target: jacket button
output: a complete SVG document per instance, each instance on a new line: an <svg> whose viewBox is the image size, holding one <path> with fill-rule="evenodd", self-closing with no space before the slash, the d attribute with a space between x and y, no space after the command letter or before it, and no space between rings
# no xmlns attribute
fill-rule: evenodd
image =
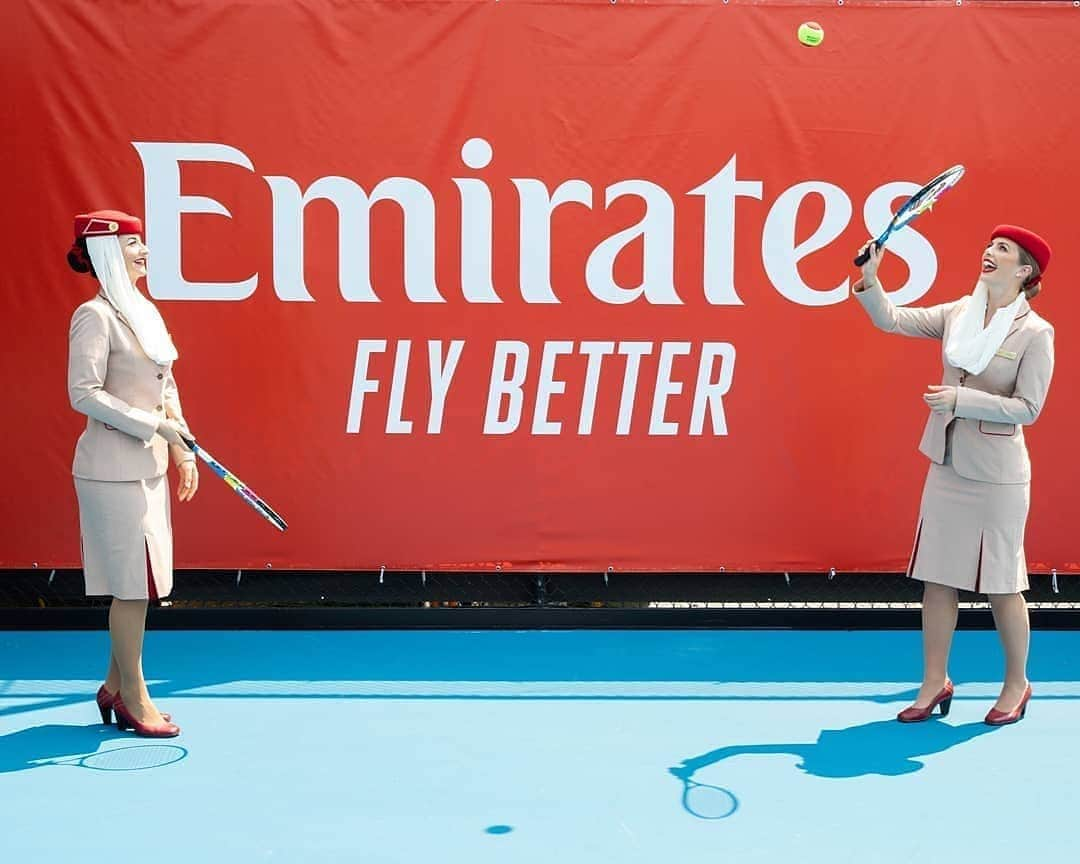
<svg viewBox="0 0 1080 864"><path fill-rule="evenodd" d="M158 373L157 375L157 379L159 380L163 379L163 375L162 373Z"/></svg>
<svg viewBox="0 0 1080 864"><path fill-rule="evenodd" d="M159 411L163 410L163 406L161 405L157 405L155 409Z"/></svg>

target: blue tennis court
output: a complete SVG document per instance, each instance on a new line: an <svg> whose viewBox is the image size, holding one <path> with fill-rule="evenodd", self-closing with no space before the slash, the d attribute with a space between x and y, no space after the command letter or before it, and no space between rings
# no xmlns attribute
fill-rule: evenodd
<svg viewBox="0 0 1080 864"><path fill-rule="evenodd" d="M574 631L424 631L152 632L145 655L155 699L184 729L180 738L153 742L100 725L93 699L109 645L105 632L0 632L0 797L4 819L0 848L6 860L79 861L96 857L155 861L526 862L662 861L678 856L733 862L909 861L916 859L1071 861L1072 820L1078 808L1076 735L1080 725L1080 632L1034 632L1030 671L1035 693L1025 721L995 730L981 722L997 695L1001 660L996 633L957 632L951 669L958 690L948 718L907 726L891 719L914 698L920 657L919 632L696 631Z"/></svg>

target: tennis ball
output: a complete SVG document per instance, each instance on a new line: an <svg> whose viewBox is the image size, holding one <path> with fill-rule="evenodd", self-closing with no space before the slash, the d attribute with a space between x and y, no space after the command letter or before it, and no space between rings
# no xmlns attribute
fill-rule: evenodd
<svg viewBox="0 0 1080 864"><path fill-rule="evenodd" d="M798 39L803 45L814 47L820 45L824 38L824 32L822 27L816 22L811 22L802 23L798 28L797 35Z"/></svg>

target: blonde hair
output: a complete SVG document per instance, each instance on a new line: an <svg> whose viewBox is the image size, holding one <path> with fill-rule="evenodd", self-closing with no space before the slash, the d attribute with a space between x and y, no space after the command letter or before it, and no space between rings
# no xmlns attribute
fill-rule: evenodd
<svg viewBox="0 0 1080 864"><path fill-rule="evenodd" d="M1019 262L1021 266L1029 266L1032 270L1031 274L1024 282L1022 286L1023 291L1029 301L1035 297L1041 290L1041 283L1038 281L1041 275L1041 269L1038 263L1028 251L1018 244L1017 245Z"/></svg>

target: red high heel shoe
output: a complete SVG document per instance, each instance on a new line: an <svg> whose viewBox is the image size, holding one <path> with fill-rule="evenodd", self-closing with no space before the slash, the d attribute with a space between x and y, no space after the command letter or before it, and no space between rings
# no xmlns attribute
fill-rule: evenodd
<svg viewBox="0 0 1080 864"><path fill-rule="evenodd" d="M943 718L948 715L954 693L954 686L950 679L946 679L944 686L941 690L925 708L918 708L913 705L902 711L897 715L897 721L904 723L920 722L928 720L936 707L940 705L940 713Z"/></svg>
<svg viewBox="0 0 1080 864"><path fill-rule="evenodd" d="M109 693L103 683L97 692L96 701L98 707L101 715L103 725L111 725L112 721L112 711L115 698L115 694Z"/></svg>
<svg viewBox="0 0 1080 864"><path fill-rule="evenodd" d="M1017 707L1009 712L1003 712L994 708L989 711L984 720L987 725L996 726L1010 725L1017 722L1025 716L1026 712L1026 706L1032 695L1032 688L1028 682L1021 700Z"/></svg>
<svg viewBox="0 0 1080 864"><path fill-rule="evenodd" d="M121 731L133 730L137 736L159 738L169 738L178 736L180 732L179 727L167 721L153 726L141 723L133 718L124 705L119 692L115 696L113 703L113 711L116 717L117 728Z"/></svg>
<svg viewBox="0 0 1080 864"><path fill-rule="evenodd" d="M96 700L102 719L103 725L111 725L112 721L112 714L115 698L118 694L109 693L103 683L97 692ZM167 722L171 721L171 715L163 712L162 717Z"/></svg>

